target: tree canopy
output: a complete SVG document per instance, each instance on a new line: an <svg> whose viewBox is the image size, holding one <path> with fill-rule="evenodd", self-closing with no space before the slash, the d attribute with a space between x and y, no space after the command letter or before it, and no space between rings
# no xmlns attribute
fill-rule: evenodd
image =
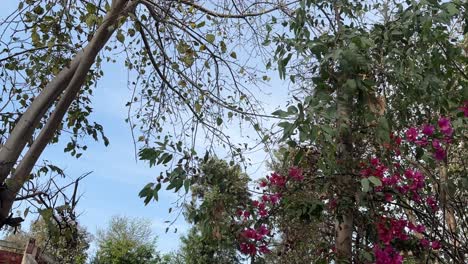
<svg viewBox="0 0 468 264"><path fill-rule="evenodd" d="M117 264L132 263L130 264L147 263L160 263L160 256L156 249L156 243L157 239L154 235L151 229L151 225L150 221L143 219L131 219L127 217L116 216L109 222L109 226L107 228L99 230L96 237L97 243L97 251L95 255L92 259L91 263L98 264L102 263Z"/></svg>
<svg viewBox="0 0 468 264"><path fill-rule="evenodd" d="M71 136L65 151L78 158L87 147L79 142L87 134L108 144L102 126L88 119L92 109L91 95L102 74L102 63L117 61L115 53L125 54L124 64L133 78L128 81L133 93L127 104L129 108L127 121L134 133L139 159L163 169L155 181L147 184L139 194L145 204L158 200L162 188L193 195L191 201L182 203L186 219L194 226L183 240L181 255L174 256L174 261L184 260L190 263L237 262L247 259L252 263L389 263L412 261L423 263L462 263L468 256L467 225L468 185L466 159L468 103L468 6L461 0L439 1L325 1L319 0L275 1L155 1L151 0L67 1L30 0L20 3L18 10L1 23L0 47L2 51L0 79L3 83L0 109L3 146L0 150L0 226L15 226L22 220L10 214L13 204L27 198L42 197L44 193L28 185L31 180L51 171L60 173L60 169L50 164L38 170L33 169L45 147L62 139L66 130ZM141 237L148 235L146 224L117 218L108 231L101 232L96 263L136 263L156 261L154 243L142 243ZM272 173L251 183L242 170L247 166L245 153L256 149L245 142L235 142L226 130L235 121L250 124L259 146L277 155L270 160ZM293 88L285 109L265 114L252 89L258 82L270 80L263 69L276 71ZM229 154L226 161L216 158L217 147L224 147ZM40 212L53 216L56 211L40 203ZM278 121L269 130L262 125L265 118ZM198 146L200 137L206 137L209 146ZM128 235L121 239L119 230Z"/></svg>

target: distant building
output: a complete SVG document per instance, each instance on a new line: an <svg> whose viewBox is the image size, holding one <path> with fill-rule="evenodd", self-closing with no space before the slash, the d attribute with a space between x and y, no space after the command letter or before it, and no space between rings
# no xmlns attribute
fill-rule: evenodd
<svg viewBox="0 0 468 264"><path fill-rule="evenodd" d="M0 240L0 264L55 264L55 262L48 257L42 256L39 254L40 250L35 244L35 239L30 238L25 248L23 248L15 243L7 241Z"/></svg>

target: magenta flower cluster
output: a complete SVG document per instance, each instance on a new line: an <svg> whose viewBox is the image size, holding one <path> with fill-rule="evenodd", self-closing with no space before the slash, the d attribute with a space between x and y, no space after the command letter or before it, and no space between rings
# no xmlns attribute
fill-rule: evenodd
<svg viewBox="0 0 468 264"><path fill-rule="evenodd" d="M412 127L405 132L406 140L410 142L414 143L419 146L431 150L435 159L441 161L446 158L446 148L444 145L450 144L452 141L453 130L451 122L449 118L445 117L440 117L437 123L437 130L434 125L428 124L424 125L420 128Z"/></svg>
<svg viewBox="0 0 468 264"><path fill-rule="evenodd" d="M250 201L250 209L238 209L236 215L238 220L242 223L251 225L255 225L256 221L267 218L273 209L280 204L282 195L281 193L285 191L287 183L290 180L299 182L304 180L303 172L300 168L294 167L290 167L288 175L284 176L278 173L274 172L259 183L259 188L263 189L263 194L258 199ZM257 228L247 227L242 230L239 237L239 248L241 253L248 255L265 254L270 252L267 239L272 233L264 223Z"/></svg>

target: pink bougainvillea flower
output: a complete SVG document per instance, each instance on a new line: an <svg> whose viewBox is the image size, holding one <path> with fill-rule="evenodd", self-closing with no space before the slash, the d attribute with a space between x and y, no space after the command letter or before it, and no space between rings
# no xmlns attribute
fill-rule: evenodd
<svg viewBox="0 0 468 264"><path fill-rule="evenodd" d="M441 147L440 141L438 139L434 139L432 142L432 145L434 149L440 149Z"/></svg>
<svg viewBox="0 0 468 264"><path fill-rule="evenodd" d="M432 241L431 244L431 246L433 250L437 250L441 248L441 245L439 241Z"/></svg>
<svg viewBox="0 0 468 264"><path fill-rule="evenodd" d="M241 209L237 209L236 211L236 215L239 216L239 217L243 215L243 211Z"/></svg>
<svg viewBox="0 0 468 264"><path fill-rule="evenodd" d="M370 168L366 168L362 170L360 171L362 172L360 172L362 176L367 177L371 176L372 174L372 169Z"/></svg>
<svg viewBox="0 0 468 264"><path fill-rule="evenodd" d="M432 136L434 134L435 128L433 125L425 124L427 125L424 125L422 129L422 133L428 136Z"/></svg>
<svg viewBox="0 0 468 264"><path fill-rule="evenodd" d="M260 209L259 212L260 217L264 217L268 216L268 211L264 209Z"/></svg>
<svg viewBox="0 0 468 264"><path fill-rule="evenodd" d="M289 171L289 176L293 179L297 181L302 181L304 178L303 174L301 169L297 167L291 167Z"/></svg>
<svg viewBox="0 0 468 264"><path fill-rule="evenodd" d="M265 210L266 204L262 202L263 203L259 203L258 205L258 209L261 210Z"/></svg>
<svg viewBox="0 0 468 264"><path fill-rule="evenodd" d="M278 193L276 194L270 195L269 200L270 200L272 204L277 204L279 201L281 196L282 195Z"/></svg>
<svg viewBox="0 0 468 264"><path fill-rule="evenodd" d="M429 247L430 244L428 240L424 238L420 239L420 242L421 246L425 247L425 248Z"/></svg>
<svg viewBox="0 0 468 264"><path fill-rule="evenodd" d="M270 248L269 250L268 247L265 245L261 245L263 246L260 246L258 250L259 250L259 252L263 254L267 254L271 252Z"/></svg>
<svg viewBox="0 0 468 264"><path fill-rule="evenodd" d="M380 160L377 158L372 158L370 161L371 165L375 166L374 167L380 164Z"/></svg>
<svg viewBox="0 0 468 264"><path fill-rule="evenodd" d="M468 101L465 101L463 106L459 107L458 109L462 111L463 113L464 111L464 117L468 117Z"/></svg>
<svg viewBox="0 0 468 264"><path fill-rule="evenodd" d="M255 244L249 243L241 243L240 246L240 251L244 254L251 255L255 255L257 250Z"/></svg>
<svg viewBox="0 0 468 264"><path fill-rule="evenodd" d="M262 180L259 184L260 187L263 188L267 186L267 182L264 180Z"/></svg>
<svg viewBox="0 0 468 264"><path fill-rule="evenodd" d="M392 199L394 199L392 194L388 193L385 193L385 201L390 202L394 200Z"/></svg>
<svg viewBox="0 0 468 264"><path fill-rule="evenodd" d="M246 238L249 239L256 239L257 235L257 233L254 229L248 228L250 229L244 229L246 230L242 231L241 235Z"/></svg>
<svg viewBox="0 0 468 264"><path fill-rule="evenodd" d="M428 145L428 141L427 138L424 137L419 140L415 140L415 143L420 146L423 147L427 146Z"/></svg>
<svg viewBox="0 0 468 264"><path fill-rule="evenodd" d="M258 207L258 206L260 202L256 200L254 200L253 202L252 200L252 204L254 207Z"/></svg>
<svg viewBox="0 0 468 264"><path fill-rule="evenodd" d="M413 142L417 139L418 133L418 132L416 128L412 127L413 128L410 128L406 131L405 136L406 134L406 138L409 142Z"/></svg>
<svg viewBox="0 0 468 264"><path fill-rule="evenodd" d="M265 236L269 234L270 232L270 231L265 225L261 225L258 229L257 231L258 233L259 234L263 236Z"/></svg>
<svg viewBox="0 0 468 264"><path fill-rule="evenodd" d="M423 233L425 230L425 226L423 225L418 225L416 226L415 226L413 230L416 232L421 233Z"/></svg>
<svg viewBox="0 0 468 264"><path fill-rule="evenodd" d="M330 199L328 206L330 209L333 209L337 207L337 200L335 198L331 198L333 199Z"/></svg>
<svg viewBox="0 0 468 264"><path fill-rule="evenodd" d="M374 249L375 260L376 260L375 264L399 264L403 263L403 256L398 253L393 247L389 246L387 246L383 249L375 245L373 251Z"/></svg>
<svg viewBox="0 0 468 264"><path fill-rule="evenodd" d="M286 178L277 173L273 173L268 177L267 177L270 181L272 185L279 187L284 187L286 183Z"/></svg>
<svg viewBox="0 0 468 264"><path fill-rule="evenodd" d="M246 219L250 217L250 215L251 215L249 211L244 211L243 216L245 217L243 218L247 218Z"/></svg>
<svg viewBox="0 0 468 264"><path fill-rule="evenodd" d="M445 159L446 155L445 150L441 148L435 150L434 155L435 159L441 161Z"/></svg>
<svg viewBox="0 0 468 264"><path fill-rule="evenodd" d="M449 119L445 117L441 117L438 121L438 124L441 132L446 135L449 136L451 136L453 132L453 128L452 130L450 119Z"/></svg>
<svg viewBox="0 0 468 264"><path fill-rule="evenodd" d="M426 198L426 201L430 208L434 211L436 211L438 209L436 199L435 201L434 197L430 196Z"/></svg>

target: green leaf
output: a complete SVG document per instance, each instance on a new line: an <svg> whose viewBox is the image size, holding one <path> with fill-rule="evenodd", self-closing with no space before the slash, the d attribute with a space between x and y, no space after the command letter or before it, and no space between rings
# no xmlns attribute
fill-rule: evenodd
<svg viewBox="0 0 468 264"><path fill-rule="evenodd" d="M156 201L158 201L158 193L161 188L161 183L158 183L154 189L153 192L153 196Z"/></svg>
<svg viewBox="0 0 468 264"><path fill-rule="evenodd" d="M122 32L121 30L118 30L116 37L119 42L124 43L125 39L125 37Z"/></svg>
<svg viewBox="0 0 468 264"><path fill-rule="evenodd" d="M374 176L371 176L367 179L375 186L382 186L382 183L380 179Z"/></svg>
<svg viewBox="0 0 468 264"><path fill-rule="evenodd" d="M364 192L368 192L370 189L370 182L368 178L363 178L365 179L361 179L361 184L363 193Z"/></svg>
<svg viewBox="0 0 468 264"><path fill-rule="evenodd" d="M217 117L216 122L219 127L223 122L223 119L219 117Z"/></svg>
<svg viewBox="0 0 468 264"><path fill-rule="evenodd" d="M204 27L206 23L207 22L203 21L199 23L199 25L198 23L196 27L199 28L203 27L203 25Z"/></svg>
<svg viewBox="0 0 468 264"><path fill-rule="evenodd" d="M215 40L215 35L211 34L207 34L206 36L206 40L210 43L212 44Z"/></svg>
<svg viewBox="0 0 468 264"><path fill-rule="evenodd" d="M188 193L191 183L192 182L188 179L184 181L184 184L185 192Z"/></svg>
<svg viewBox="0 0 468 264"><path fill-rule="evenodd" d="M230 56L235 59L237 59L237 54L235 52L231 52Z"/></svg>
<svg viewBox="0 0 468 264"><path fill-rule="evenodd" d="M379 122L377 128L376 135L378 140L381 142L387 143L390 142L390 130L389 125L387 119L383 116L379 118Z"/></svg>
<svg viewBox="0 0 468 264"><path fill-rule="evenodd" d="M197 100L195 103L195 111L198 113L202 112L201 111L202 106Z"/></svg>
<svg viewBox="0 0 468 264"><path fill-rule="evenodd" d="M173 156L174 155L170 154L164 153L163 155L164 159L162 159L162 164L166 164L170 161L172 160ZM168 156L165 156L166 155Z"/></svg>
<svg viewBox="0 0 468 264"><path fill-rule="evenodd" d="M224 41L220 41L220 46L222 53L225 53L227 51L227 47Z"/></svg>
<svg viewBox="0 0 468 264"><path fill-rule="evenodd" d="M30 210L30 207L27 207L25 210L23 216L24 214L24 218L26 218Z"/></svg>

